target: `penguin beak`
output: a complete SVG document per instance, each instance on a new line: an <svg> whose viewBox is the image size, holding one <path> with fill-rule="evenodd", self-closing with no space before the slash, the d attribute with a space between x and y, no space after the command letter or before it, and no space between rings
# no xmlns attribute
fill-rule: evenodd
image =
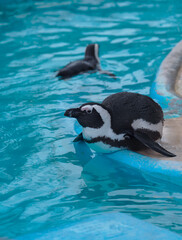
<svg viewBox="0 0 182 240"><path fill-rule="evenodd" d="M64 116L75 118L79 117L83 112L79 109L81 108L74 108L66 110L66 113L65 111Z"/></svg>

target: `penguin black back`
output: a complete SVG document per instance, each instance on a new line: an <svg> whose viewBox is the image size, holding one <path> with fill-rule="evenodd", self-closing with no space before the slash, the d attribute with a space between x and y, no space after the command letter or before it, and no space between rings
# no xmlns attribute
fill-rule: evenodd
<svg viewBox="0 0 182 240"><path fill-rule="evenodd" d="M128 125L131 125L133 121L138 119L142 119L153 124L156 124L161 121L163 122L163 112L161 107L154 101L150 97L136 93L128 92L122 92L114 94L113 94L106 98L102 103L102 105L103 105L109 109L112 115L112 126L114 130L117 134L121 133L122 130L120 126L122 121L122 125L124 129L128 128Z"/></svg>
<svg viewBox="0 0 182 240"><path fill-rule="evenodd" d="M113 74L107 71L102 71L100 67L99 52L99 45L97 44L91 44L87 46L85 51L85 55L84 59L71 62L64 67L65 68L60 69L56 75L56 77L63 78L61 79L66 79L77 75L91 71L98 71L101 73L106 74L114 78L116 78L117 77Z"/></svg>

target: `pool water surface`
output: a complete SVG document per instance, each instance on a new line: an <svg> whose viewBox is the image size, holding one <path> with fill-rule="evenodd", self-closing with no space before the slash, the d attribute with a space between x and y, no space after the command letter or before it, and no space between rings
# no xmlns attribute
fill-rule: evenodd
<svg viewBox="0 0 182 240"><path fill-rule="evenodd" d="M14 238L21 235L39 232L101 213L117 212L126 213L137 218L182 235L182 191L179 187L143 173L107 158L107 155L101 155L91 152L84 143L72 144L76 134L74 128L74 120L63 117L66 109L79 106L83 103L90 101L100 102L107 96L118 91L131 91L149 95L151 86L156 76L160 63L176 43L181 40L182 5L181 0L152 0L115 1L105 0L58 1L52 0L30 0L4 1L0 0L0 50L1 56L0 67L1 71L0 78L0 154L0 237ZM65 81L59 81L55 76L56 71L71 61L82 58L86 45L97 42L100 46L101 69L113 72L118 77L114 80L108 76L97 73L80 75Z"/></svg>

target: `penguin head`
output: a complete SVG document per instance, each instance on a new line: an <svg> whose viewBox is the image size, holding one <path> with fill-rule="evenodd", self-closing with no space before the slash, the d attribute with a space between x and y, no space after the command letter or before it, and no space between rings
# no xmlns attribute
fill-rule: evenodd
<svg viewBox="0 0 182 240"><path fill-rule="evenodd" d="M92 128L100 128L104 125L107 120L111 120L110 119L110 115L107 109L100 104L91 102L93 103L87 103L82 105L78 108L74 108L70 109L67 110L64 115L70 117L76 118L80 125L85 128L87 127ZM108 115L109 115L109 119L108 119Z"/></svg>
<svg viewBox="0 0 182 240"><path fill-rule="evenodd" d="M99 45L97 44L90 44L86 47L85 54L85 59L92 58L94 58L98 63L100 62L99 57Z"/></svg>

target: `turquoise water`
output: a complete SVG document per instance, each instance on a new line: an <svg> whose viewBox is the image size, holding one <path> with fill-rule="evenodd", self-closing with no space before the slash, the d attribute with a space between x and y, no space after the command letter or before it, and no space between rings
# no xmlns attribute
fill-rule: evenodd
<svg viewBox="0 0 182 240"><path fill-rule="evenodd" d="M181 0L172 1L162 0L109 1L105 0L58 1L52 0L38 1L0 1L0 73L0 129L1 133L0 152L0 237L16 238L16 236L57 227L64 223L105 212L123 212L161 227L169 229L182 235L182 193L181 189L150 177L116 162L111 161L106 155L98 155L93 153L82 143L74 146L72 141L75 137L74 120L65 118L63 114L65 109L78 106L86 101L101 101L110 94L120 91L133 91L149 95L151 85L154 80L160 63L172 47L181 39L182 5ZM59 81L54 77L55 71L69 62L83 57L85 45L94 42L100 43L101 66L117 75L119 79L115 80L107 76L96 73L90 75L86 74L78 76L66 81Z"/></svg>

